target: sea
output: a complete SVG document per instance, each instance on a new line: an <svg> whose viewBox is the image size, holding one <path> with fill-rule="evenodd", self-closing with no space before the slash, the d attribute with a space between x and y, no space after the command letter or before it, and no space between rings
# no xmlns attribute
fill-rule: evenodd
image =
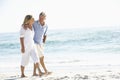
<svg viewBox="0 0 120 80"><path fill-rule="evenodd" d="M46 43L44 46L45 53L44 51L45 59L45 63L49 66L53 67L53 65L56 66L62 64L69 64L73 65L75 62L75 65L115 65L120 65L120 27L115 28L115 27L110 28L106 28L102 27L102 28L87 28L68 29L64 29L48 30ZM5 69L9 69L18 68L20 65L21 58L20 47L19 32L14 32L12 33L0 33L0 72L4 72ZM30 66L32 63L32 59L30 59Z"/></svg>

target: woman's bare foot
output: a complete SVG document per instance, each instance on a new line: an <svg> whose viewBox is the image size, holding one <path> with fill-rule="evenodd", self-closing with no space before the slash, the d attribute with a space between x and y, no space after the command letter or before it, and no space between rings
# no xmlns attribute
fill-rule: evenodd
<svg viewBox="0 0 120 80"><path fill-rule="evenodd" d="M27 77L24 75L25 74L21 75L21 78Z"/></svg>
<svg viewBox="0 0 120 80"><path fill-rule="evenodd" d="M33 76L40 76L37 74L33 74Z"/></svg>

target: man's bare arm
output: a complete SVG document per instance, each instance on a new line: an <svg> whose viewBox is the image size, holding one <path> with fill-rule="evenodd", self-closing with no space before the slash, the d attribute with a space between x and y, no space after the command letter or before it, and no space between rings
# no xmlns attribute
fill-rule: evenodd
<svg viewBox="0 0 120 80"><path fill-rule="evenodd" d="M44 35L43 42L44 44L46 41L47 35Z"/></svg>

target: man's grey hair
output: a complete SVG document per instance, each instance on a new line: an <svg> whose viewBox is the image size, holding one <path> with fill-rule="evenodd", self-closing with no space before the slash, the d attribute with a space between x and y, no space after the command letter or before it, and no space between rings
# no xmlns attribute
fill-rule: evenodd
<svg viewBox="0 0 120 80"><path fill-rule="evenodd" d="M39 18L41 16L45 16L46 18L46 14L43 12L42 12L39 14Z"/></svg>

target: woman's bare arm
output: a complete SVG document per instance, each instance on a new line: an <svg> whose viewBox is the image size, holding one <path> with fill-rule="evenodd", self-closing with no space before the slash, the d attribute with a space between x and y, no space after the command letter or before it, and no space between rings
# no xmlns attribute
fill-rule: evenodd
<svg viewBox="0 0 120 80"><path fill-rule="evenodd" d="M24 43L24 38L20 38L21 50L22 54L23 53L25 52Z"/></svg>

